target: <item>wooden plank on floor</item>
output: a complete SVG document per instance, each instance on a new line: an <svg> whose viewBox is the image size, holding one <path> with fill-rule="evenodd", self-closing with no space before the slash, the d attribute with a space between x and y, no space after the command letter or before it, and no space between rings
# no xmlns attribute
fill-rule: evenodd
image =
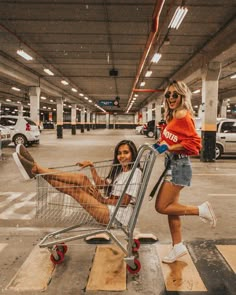
<svg viewBox="0 0 236 295"><path fill-rule="evenodd" d="M6 243L0 243L0 252L9 244Z"/></svg>
<svg viewBox="0 0 236 295"><path fill-rule="evenodd" d="M221 254L227 262L234 272L235 274L236 272L236 245L216 245L217 248Z"/></svg>
<svg viewBox="0 0 236 295"><path fill-rule="evenodd" d="M126 264L124 261L124 254L118 246L113 245L97 246L95 255L93 263L89 277L88 282L86 289L87 291L91 290L95 291L122 291L126 290Z"/></svg>
<svg viewBox="0 0 236 295"><path fill-rule="evenodd" d="M179 258L179 260L171 264L161 263L161 266L166 287L166 291L183 291L181 292L190 291L207 291L206 287L202 281L198 272L189 254ZM161 262L162 257L167 255L171 249L171 245L156 245L158 254Z"/></svg>
<svg viewBox="0 0 236 295"><path fill-rule="evenodd" d="M54 269L54 266L50 259L50 254L48 250L44 248L40 248L37 244L34 248L10 282L6 288L7 289L17 291L45 291L51 279L52 273Z"/></svg>

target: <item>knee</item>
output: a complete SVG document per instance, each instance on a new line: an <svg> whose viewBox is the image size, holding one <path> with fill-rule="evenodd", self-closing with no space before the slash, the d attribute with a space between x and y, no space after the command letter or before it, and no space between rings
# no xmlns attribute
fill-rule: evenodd
<svg viewBox="0 0 236 295"><path fill-rule="evenodd" d="M158 202L157 202L155 206L156 211L161 214L165 214L166 212L166 207L162 204Z"/></svg>

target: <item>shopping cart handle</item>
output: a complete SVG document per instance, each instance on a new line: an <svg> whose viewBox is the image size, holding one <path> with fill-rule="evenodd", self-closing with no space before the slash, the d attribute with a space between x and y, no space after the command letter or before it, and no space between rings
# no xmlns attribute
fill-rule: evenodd
<svg viewBox="0 0 236 295"><path fill-rule="evenodd" d="M156 143L154 145L153 143L153 148L160 154L161 154L168 150L168 146L165 144L160 145Z"/></svg>

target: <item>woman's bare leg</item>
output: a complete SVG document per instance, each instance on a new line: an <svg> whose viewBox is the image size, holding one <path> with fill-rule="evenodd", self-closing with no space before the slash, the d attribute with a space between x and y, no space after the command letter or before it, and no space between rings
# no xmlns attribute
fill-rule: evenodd
<svg viewBox="0 0 236 295"><path fill-rule="evenodd" d="M104 204L101 203L92 196L85 191L78 187L72 184L66 184L63 182L57 180L51 179L47 179L48 182L55 188L59 191L69 195L75 199L89 214L99 222L103 224L108 224L108 223L110 219L110 215L108 207Z"/></svg>
<svg viewBox="0 0 236 295"><path fill-rule="evenodd" d="M178 203L179 199L179 195L182 188L182 186L174 185L169 182L164 182L161 187L157 197L156 202L155 208L159 213L168 215L168 219L170 231L172 239L173 245L180 243L182 240L181 224L180 215L199 215L198 207L194 206L189 206L183 205Z"/></svg>
<svg viewBox="0 0 236 295"><path fill-rule="evenodd" d="M47 180L50 179L52 179L61 181L65 183L71 184L75 184L79 186L87 187L92 186L92 184L87 176L81 173L65 172L59 170L46 168L42 167L36 163L34 163L34 165L32 169L32 172L35 174L46 174L42 176Z"/></svg>

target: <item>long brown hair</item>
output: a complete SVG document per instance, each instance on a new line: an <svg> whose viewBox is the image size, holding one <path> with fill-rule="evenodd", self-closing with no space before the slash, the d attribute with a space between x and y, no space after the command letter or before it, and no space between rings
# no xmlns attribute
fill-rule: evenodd
<svg viewBox="0 0 236 295"><path fill-rule="evenodd" d="M181 102L180 106L176 109L174 110L170 109L166 98L164 97L164 98L165 118L167 122L169 122L173 119L174 115L174 114L177 110L184 109L188 110L193 117L194 113L191 102L192 93L191 92L187 85L182 81L178 81L174 80L169 83L164 92L164 95L167 93L171 85L172 86L176 89L176 92L181 95Z"/></svg>

